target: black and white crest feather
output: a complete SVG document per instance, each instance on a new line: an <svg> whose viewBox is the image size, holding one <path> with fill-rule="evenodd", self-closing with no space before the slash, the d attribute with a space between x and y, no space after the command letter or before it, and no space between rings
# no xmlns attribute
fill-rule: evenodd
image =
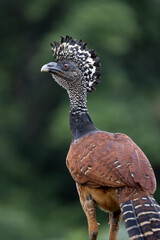
<svg viewBox="0 0 160 240"><path fill-rule="evenodd" d="M86 81L86 83L87 91L90 92L95 91L95 87L100 81L101 76L100 69L100 61L96 54L94 50L88 50L86 49L87 43L83 43L82 40L77 41L71 37L67 36L62 36L61 39L61 43L54 41L54 44L51 43L52 51L53 55L57 61L65 59L75 61L79 64L78 65L79 69L82 71L83 77Z"/></svg>

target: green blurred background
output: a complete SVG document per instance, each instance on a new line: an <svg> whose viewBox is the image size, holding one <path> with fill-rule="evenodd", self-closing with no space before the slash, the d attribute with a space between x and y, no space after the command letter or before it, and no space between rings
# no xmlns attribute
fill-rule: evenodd
<svg viewBox="0 0 160 240"><path fill-rule="evenodd" d="M105 1L84 0L78 1L66 0L0 0L0 7L1 55L0 62L0 213L0 240L78 240L87 239L87 225L85 216L81 208L74 183L65 165L65 159L71 140L68 117L69 113L69 103L67 93L55 83L49 74L43 74L39 72L43 65L53 60L49 44L54 40L59 41L61 35L70 35L77 39L81 38L89 44L89 48L95 48L102 64L102 81L95 93L88 96L88 108L91 116L97 127L103 130L126 133L140 146L150 160L156 174L158 186L155 198L160 203L160 109L160 0L137 0L131 1L123 0ZM108 229L108 216L98 210L97 217L101 224L98 240L107 239ZM129 239L122 223L118 239Z"/></svg>

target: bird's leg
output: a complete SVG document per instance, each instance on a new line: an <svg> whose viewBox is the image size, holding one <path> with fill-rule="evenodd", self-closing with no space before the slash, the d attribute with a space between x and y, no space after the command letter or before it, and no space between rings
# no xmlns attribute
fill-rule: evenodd
<svg viewBox="0 0 160 240"><path fill-rule="evenodd" d="M81 186L77 184L77 188L79 195L81 204L85 214L87 218L88 223L89 239L90 240L95 240L97 239L98 231L98 225L96 219L96 205L90 194L87 193L87 191L85 191L85 186L84 188Z"/></svg>
<svg viewBox="0 0 160 240"><path fill-rule="evenodd" d="M120 226L121 218L122 220L122 215L120 211L116 212L113 212L109 214L109 218L110 222L109 220L110 225L109 240L117 240L118 231Z"/></svg>

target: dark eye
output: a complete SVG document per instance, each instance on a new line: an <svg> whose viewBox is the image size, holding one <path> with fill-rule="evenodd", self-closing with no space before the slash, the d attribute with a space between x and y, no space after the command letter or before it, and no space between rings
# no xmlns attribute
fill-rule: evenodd
<svg viewBox="0 0 160 240"><path fill-rule="evenodd" d="M66 71L69 67L69 66L66 62L63 66L63 67Z"/></svg>

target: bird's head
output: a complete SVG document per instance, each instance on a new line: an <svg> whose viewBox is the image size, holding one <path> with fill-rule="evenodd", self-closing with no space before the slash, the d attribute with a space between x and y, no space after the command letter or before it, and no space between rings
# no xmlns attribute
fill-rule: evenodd
<svg viewBox="0 0 160 240"><path fill-rule="evenodd" d="M95 90L95 86L99 83L101 77L100 68L100 61L96 54L94 50L87 50L86 48L87 44L82 42L82 40L78 41L68 36L64 36L66 37L61 37L61 43L54 41L54 44L51 43L52 51L54 57L56 61L44 65L41 69L42 72L47 72L51 73L56 82L63 87L68 91L71 89L77 88L81 86L87 90L87 92L91 92Z"/></svg>

